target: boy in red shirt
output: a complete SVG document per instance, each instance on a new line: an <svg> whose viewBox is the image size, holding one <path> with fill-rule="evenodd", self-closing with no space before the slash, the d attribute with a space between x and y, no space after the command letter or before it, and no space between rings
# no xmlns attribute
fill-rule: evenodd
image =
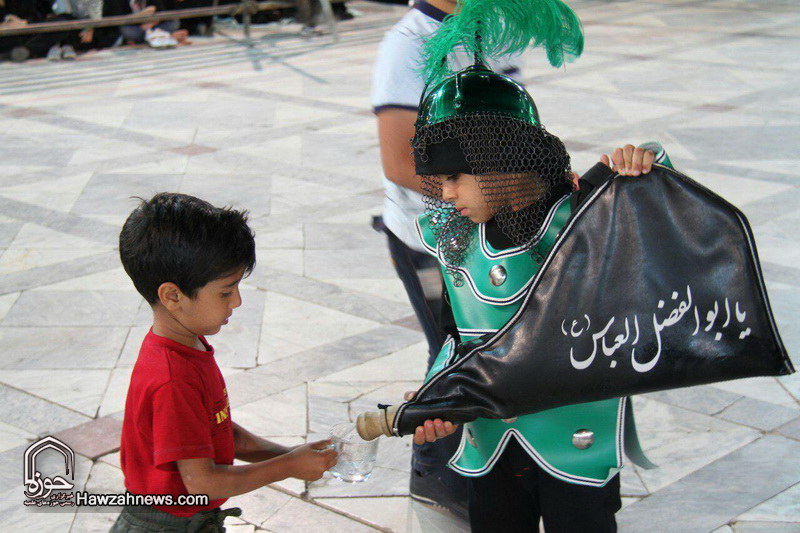
<svg viewBox="0 0 800 533"><path fill-rule="evenodd" d="M288 448L259 438L232 421L225 383L214 358L214 350L205 338L218 332L241 302L239 283L255 266L255 242L244 212L214 206L202 200L184 194L160 193L131 212L120 234L120 260L139 293L153 306L153 325L143 342L132 375L126 402L120 457L127 490L134 495L172 495L174 505L126 506L110 531L117 533L138 531L179 532L223 532L224 516L241 514L238 509L222 511L218 508L229 498L289 477L314 481L336 463L336 453L327 447L329 440ZM208 495L209 502L193 502L183 499L192 494ZM233 466L234 457L253 464Z"/></svg>

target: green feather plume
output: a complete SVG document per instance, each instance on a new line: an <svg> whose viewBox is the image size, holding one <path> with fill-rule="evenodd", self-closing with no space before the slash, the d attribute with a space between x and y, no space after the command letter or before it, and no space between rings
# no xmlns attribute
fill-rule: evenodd
<svg viewBox="0 0 800 533"><path fill-rule="evenodd" d="M455 48L461 46L480 60L485 57L496 58L503 55L521 52L531 45L545 48L549 62L556 68L582 54L584 40L582 26L576 14L561 0L459 0L455 14L446 18L438 30L426 41L423 51L424 70L428 75L429 82L437 81L449 73L447 56Z"/></svg>

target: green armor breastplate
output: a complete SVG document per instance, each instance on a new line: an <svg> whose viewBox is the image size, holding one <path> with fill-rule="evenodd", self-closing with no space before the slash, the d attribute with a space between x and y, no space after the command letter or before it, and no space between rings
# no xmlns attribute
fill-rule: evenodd
<svg viewBox="0 0 800 533"><path fill-rule="evenodd" d="M622 466L622 429L626 402L615 399L557 408L508 420L481 419L465 424L461 445L449 464L456 471L467 476L480 476L488 472L501 454L510 438L514 436L540 466L554 476L569 482L597 486L603 486ZM518 310L539 267L530 251L518 249L496 250L487 242L484 224L478 224L472 247L459 267L463 280L458 284L442 265L445 282L455 320L462 342L499 330ZM570 215L569 196L558 201L548 215L534 249L544 257L552 247L560 230ZM417 230L425 248L443 262L425 214L417 219ZM455 356L455 343L449 338L427 376L426 381L450 364Z"/></svg>

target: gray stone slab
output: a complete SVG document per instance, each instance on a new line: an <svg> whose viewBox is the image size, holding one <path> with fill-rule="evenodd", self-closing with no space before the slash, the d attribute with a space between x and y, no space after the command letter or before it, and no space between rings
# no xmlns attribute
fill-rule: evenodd
<svg viewBox="0 0 800 533"><path fill-rule="evenodd" d="M180 192L199 197L217 206L231 206L235 208L248 210L252 216L264 216L270 214L271 190L271 177L264 169L254 168L252 174L203 174L189 173L185 174L179 188Z"/></svg>
<svg viewBox="0 0 800 533"><path fill-rule="evenodd" d="M97 174L92 177L75 203L72 209L72 214L85 215L119 215L123 213L129 213L140 203L135 197L148 199L158 192L173 192L178 190L181 180L181 175L157 174L120 174Z"/></svg>
<svg viewBox="0 0 800 533"><path fill-rule="evenodd" d="M27 203L0 196L0 213L14 218L20 221L31 222L58 231L92 240L102 244L114 246L118 244L119 227L96 220L64 213Z"/></svg>
<svg viewBox="0 0 800 533"><path fill-rule="evenodd" d="M261 325L242 325L237 322L224 326L222 331L208 339L215 350L215 358L219 366L237 368L252 368L256 366Z"/></svg>
<svg viewBox="0 0 800 533"><path fill-rule="evenodd" d="M305 300L359 317L381 322L391 322L409 315L409 305L364 293L346 290L336 285L257 265L255 272L248 279L248 284L261 288Z"/></svg>
<svg viewBox="0 0 800 533"><path fill-rule="evenodd" d="M644 499L627 507L617 514L620 531L656 531L663 532L710 531L727 523L732 516L737 516L794 484L800 467L800 443L778 436L768 435L691 474Z"/></svg>
<svg viewBox="0 0 800 533"><path fill-rule="evenodd" d="M311 395L308 399L308 430L312 432L323 433L323 434L335 425L349 420L349 414L348 403L332 398Z"/></svg>
<svg viewBox="0 0 800 533"><path fill-rule="evenodd" d="M10 273L0 276L0 294L21 291L55 283L72 279L78 277L106 271L119 267L120 263L118 252L114 251L90 256Z"/></svg>
<svg viewBox="0 0 800 533"><path fill-rule="evenodd" d="M777 431L783 435L792 438L796 440L800 440L800 416L792 421L778 428Z"/></svg>
<svg viewBox="0 0 800 533"><path fill-rule="evenodd" d="M72 138L65 138L55 133L39 133L38 144L25 136L10 134L6 132L0 152L0 158L4 165L30 165L34 161L39 166L48 166L63 167L68 163L74 152L84 140L83 136L76 136ZM47 146L48 150L41 150L42 146Z"/></svg>
<svg viewBox="0 0 800 533"><path fill-rule="evenodd" d="M760 401L752 398L745 397L738 400L716 416L729 421L751 426L766 431L771 430L786 423L800 415L800 408L791 408Z"/></svg>
<svg viewBox="0 0 800 533"><path fill-rule="evenodd" d="M337 224L307 223L303 224L306 250L354 250L349 253L359 253L362 248L386 248L386 236L377 232L368 224Z"/></svg>
<svg viewBox="0 0 800 533"><path fill-rule="evenodd" d="M298 385L394 352L419 341L418 334L407 329L394 326L382 326L360 334L340 339L335 342L308 350L247 371L235 374L226 379L230 400L233 407L255 401Z"/></svg>
<svg viewBox="0 0 800 533"><path fill-rule="evenodd" d="M3 326L127 326L133 325L142 298L137 293L118 291L42 291L23 292L2 322Z"/></svg>
<svg viewBox="0 0 800 533"><path fill-rule="evenodd" d="M9 222L0 224L0 248L4 248L8 246L14 239L21 228L23 224L19 222Z"/></svg>
<svg viewBox="0 0 800 533"><path fill-rule="evenodd" d="M0 360L0 368L5 370L107 368L114 368L127 335L127 328L111 327L0 327L0 343L14 348L7 351Z"/></svg>
<svg viewBox="0 0 800 533"><path fill-rule="evenodd" d="M387 249L383 247L358 249L359 262L354 262L348 254L333 253L327 250L304 250L304 271L306 276L319 279L344 278L395 278L396 273L390 261Z"/></svg>
<svg viewBox="0 0 800 533"><path fill-rule="evenodd" d="M261 326L264 312L266 294L264 291L254 290L240 290L242 300L242 304L234 310L230 322L232 323L250 326Z"/></svg>
<svg viewBox="0 0 800 533"><path fill-rule="evenodd" d="M43 436L90 421L89 417L5 385L0 384L0 405L5 406L3 422L15 426L35 435Z"/></svg>
<svg viewBox="0 0 800 533"><path fill-rule="evenodd" d="M709 415L715 414L730 406L743 396L722 390L710 386L700 386L694 387L654 392L643 395L648 398Z"/></svg>
<svg viewBox="0 0 800 533"><path fill-rule="evenodd" d="M228 391L229 399L235 417L235 407L259 400L297 385L300 381L287 380L284 375L269 374L268 367L258 367L257 371L251 370L240 372L226 378L226 386Z"/></svg>
<svg viewBox="0 0 800 533"><path fill-rule="evenodd" d="M736 533L800 533L800 524L796 523L776 522L762 522L738 521L733 524L733 531Z"/></svg>
<svg viewBox="0 0 800 533"><path fill-rule="evenodd" d="M359 334L343 338L331 343L310 349L276 361L264 367L268 373L284 377L295 384L306 381L311 381L330 374L394 352L419 341L419 334L404 328L386 325ZM261 372L260 367L253 372Z"/></svg>

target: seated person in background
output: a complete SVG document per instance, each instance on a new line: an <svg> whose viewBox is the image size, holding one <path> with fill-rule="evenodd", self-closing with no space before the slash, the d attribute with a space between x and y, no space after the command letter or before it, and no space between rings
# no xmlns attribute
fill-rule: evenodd
<svg viewBox="0 0 800 533"><path fill-rule="evenodd" d="M40 34L29 34L6 37L0 37L0 56L5 56L16 62L22 62L29 58L43 57L54 44L62 40L70 38L70 32L55 32ZM50 0L0 0L0 28L14 28L30 24L54 20Z"/></svg>
<svg viewBox="0 0 800 533"><path fill-rule="evenodd" d="M162 47L175 46L182 43L188 44L188 31L184 29L179 29L181 23L177 20L166 20L158 22L135 25L120 26L120 32L126 44L138 44L146 42L154 47ZM165 4L160 0L130 0L130 2L117 0L122 8L123 14L140 13L152 14L158 11L165 11Z"/></svg>
<svg viewBox="0 0 800 533"><path fill-rule="evenodd" d="M54 17L49 20L63 20L86 19L98 20L102 18L103 12L103 0L56 0L53 4ZM75 45L82 45L84 49L90 48L94 37L94 28L88 28L79 32L76 37L75 32L66 32L67 36L52 44L47 53L47 59L53 61L62 59L71 60L76 58Z"/></svg>

